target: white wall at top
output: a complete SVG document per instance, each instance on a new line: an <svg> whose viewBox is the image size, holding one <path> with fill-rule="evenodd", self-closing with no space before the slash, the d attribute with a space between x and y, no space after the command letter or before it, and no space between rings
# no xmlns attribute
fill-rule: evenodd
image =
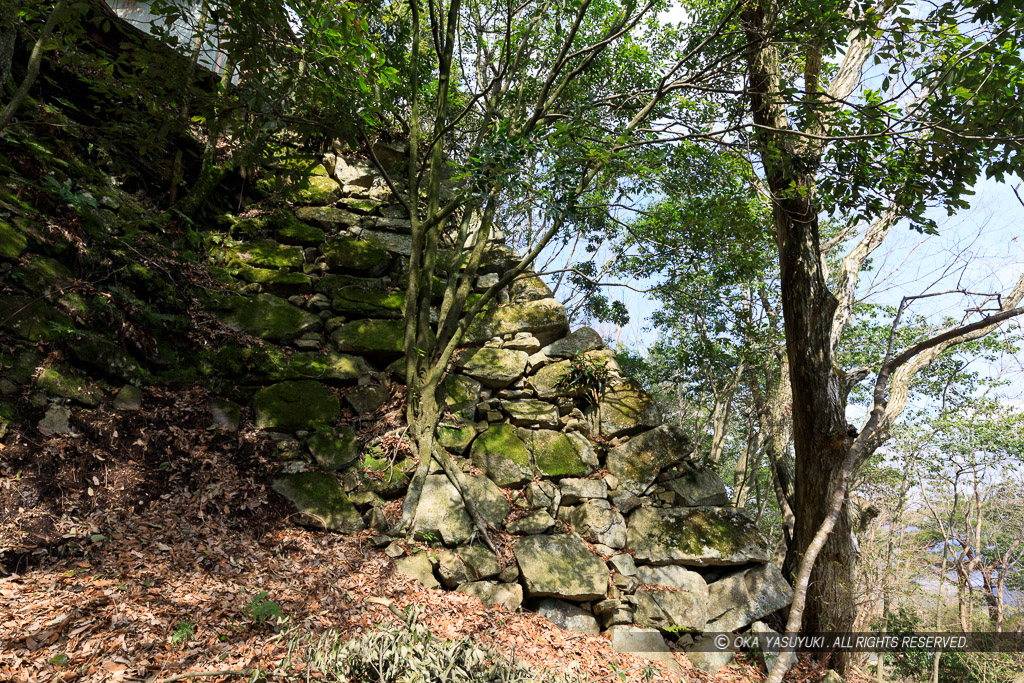
<svg viewBox="0 0 1024 683"><path fill-rule="evenodd" d="M145 32L153 34L153 24L158 22L168 34L177 38L176 49L189 56L193 52L197 26L199 26L203 3L199 0L177 0L176 4L183 18L174 22L168 27L162 17L151 12L150 3L146 0L107 0L107 4L117 16ZM219 75L222 71L227 56L219 48L218 27L208 21L203 31L203 40L200 47L199 64Z"/></svg>

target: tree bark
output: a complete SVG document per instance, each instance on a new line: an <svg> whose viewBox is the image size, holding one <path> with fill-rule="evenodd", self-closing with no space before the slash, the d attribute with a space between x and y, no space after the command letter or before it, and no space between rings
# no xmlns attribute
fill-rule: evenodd
<svg viewBox="0 0 1024 683"><path fill-rule="evenodd" d="M24 101L36 79L40 70L45 43L53 32L68 6L67 0L59 0L47 19L34 45L28 61L26 74L12 98L0 113L0 133L4 130L10 123L18 109Z"/></svg>
<svg viewBox="0 0 1024 683"><path fill-rule="evenodd" d="M10 77L17 37L17 28L15 20L20 7L20 0L0 0L0 93L4 93Z"/></svg>

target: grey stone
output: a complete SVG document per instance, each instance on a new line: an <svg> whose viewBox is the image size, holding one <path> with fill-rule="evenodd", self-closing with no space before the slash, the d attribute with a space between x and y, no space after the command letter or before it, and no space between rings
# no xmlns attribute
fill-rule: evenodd
<svg viewBox="0 0 1024 683"><path fill-rule="evenodd" d="M534 399L502 400L500 404L504 414L508 416L513 425L524 427L537 427L555 429L559 426L559 417L557 407L549 403Z"/></svg>
<svg viewBox="0 0 1024 683"><path fill-rule="evenodd" d="M609 503L604 500L588 500L571 511L570 519L575 531L588 541L606 546L610 549L622 549L626 543L627 531L624 517L616 510L612 509Z"/></svg>
<svg viewBox="0 0 1024 683"><path fill-rule="evenodd" d="M438 560L437 575L444 586L449 589L453 589L468 580L465 564L457 552L453 550L445 549L438 554Z"/></svg>
<svg viewBox="0 0 1024 683"><path fill-rule="evenodd" d="M525 352L516 350L497 348L481 348L465 352L457 363L463 373L479 381L486 386L493 388L504 388L511 384L525 372L527 356Z"/></svg>
<svg viewBox="0 0 1024 683"><path fill-rule="evenodd" d="M609 563L612 567L619 575L628 576L636 576L638 569L632 556L628 554L624 553L622 554L614 555L610 558Z"/></svg>
<svg viewBox="0 0 1024 683"><path fill-rule="evenodd" d="M528 594L532 597L556 597L577 601L601 599L607 593L609 573L607 566L599 557L590 552L578 536L565 534L522 537L515 542L514 551Z"/></svg>
<svg viewBox="0 0 1024 683"><path fill-rule="evenodd" d="M488 607L501 607L510 611L517 611L521 606L523 599L523 588L518 584L489 581L464 582L457 591L476 597Z"/></svg>
<svg viewBox="0 0 1024 683"><path fill-rule="evenodd" d="M412 239L411 235L400 234L388 232L366 230L362 230L359 237L391 253L407 257L411 256L412 246Z"/></svg>
<svg viewBox="0 0 1024 683"><path fill-rule="evenodd" d="M451 373L445 380L444 386L445 392L445 404L448 410L468 421L472 421L475 417L476 407L480 400L481 384L475 380L465 376Z"/></svg>
<svg viewBox="0 0 1024 683"><path fill-rule="evenodd" d="M364 415L372 413L376 411L384 405L390 398L390 393L385 387L377 385L373 385L360 388L345 394L345 399L359 415Z"/></svg>
<svg viewBox="0 0 1024 683"><path fill-rule="evenodd" d="M464 501L445 475L430 475L426 479L414 525L414 532L421 538L427 535L442 539L447 545L457 545L465 542L476 532L465 506ZM501 528L509 510L509 504L495 485L486 477L467 477L467 485L483 518L495 528Z"/></svg>
<svg viewBox="0 0 1024 683"><path fill-rule="evenodd" d="M693 468L681 477L667 481L665 485L675 493L674 500L676 506L722 506L727 505L731 502L727 494L724 484L719 476L709 469L699 469Z"/></svg>
<svg viewBox="0 0 1024 683"><path fill-rule="evenodd" d="M588 439L577 433L564 433L551 430L520 430L520 434L532 454L537 468L543 476L555 479L587 476L598 464L598 458Z"/></svg>
<svg viewBox="0 0 1024 683"><path fill-rule="evenodd" d="M730 663L735 657L735 653L729 649L725 651L695 651L687 652L687 659L695 666L708 674L715 675L724 667Z"/></svg>
<svg viewBox="0 0 1024 683"><path fill-rule="evenodd" d="M607 499L607 485L603 480L599 479L565 478L560 481L559 486L562 496L562 505L574 505L583 501L593 499Z"/></svg>
<svg viewBox="0 0 1024 683"><path fill-rule="evenodd" d="M611 495L611 499L616 508L620 510L623 514L627 514L643 504L643 499L627 491L617 491Z"/></svg>
<svg viewBox="0 0 1024 683"><path fill-rule="evenodd" d="M767 561L769 557L766 543L753 521L744 510L737 508L694 507L690 508L640 508L629 516L627 543L638 561L653 565L678 564L702 566L715 565L733 565Z"/></svg>
<svg viewBox="0 0 1024 683"><path fill-rule="evenodd" d="M631 434L660 425L662 421L659 410L653 400L642 388L639 383L632 379L625 379L606 385L599 400L600 432L606 438L614 438L623 435Z"/></svg>
<svg viewBox="0 0 1024 683"><path fill-rule="evenodd" d="M563 304L552 298L521 303L515 303L500 307L496 305L487 307L470 327L464 340L466 344L480 343L495 337L502 337L520 332L529 332L538 338L542 343L554 341L568 332L568 321Z"/></svg>
<svg viewBox="0 0 1024 683"><path fill-rule="evenodd" d="M637 567L636 576L644 584L701 593L706 597L707 593L707 584L704 578L696 572L688 570L680 566L668 565L666 566L643 566Z"/></svg>
<svg viewBox="0 0 1024 683"><path fill-rule="evenodd" d="M693 592L685 590L672 591L656 590L638 590L635 594L636 605L635 616L637 624L656 628L666 631L700 631L704 629L706 621L705 602L707 598L707 589L701 580L702 591Z"/></svg>
<svg viewBox="0 0 1024 683"><path fill-rule="evenodd" d="M641 434L610 450L607 457L606 467L619 481L619 488L639 496L643 495L655 481L659 473L667 467L681 460L689 451L689 441L682 431L672 425L662 425Z"/></svg>
<svg viewBox="0 0 1024 683"><path fill-rule="evenodd" d="M779 658L779 651L768 648L768 639L764 636L777 637L780 635L766 624L760 621L755 621L750 627L748 633L759 636L759 646L756 650L756 657L769 674Z"/></svg>
<svg viewBox="0 0 1024 683"><path fill-rule="evenodd" d="M506 583L514 583L518 581L520 575L518 567L514 565L509 565L501 570L498 576L499 581Z"/></svg>
<svg viewBox="0 0 1024 683"><path fill-rule="evenodd" d="M585 327L577 330L565 337L550 344L542 349L545 355L552 358L573 358L583 354L588 351L603 349L604 345L601 335L591 328Z"/></svg>
<svg viewBox="0 0 1024 683"><path fill-rule="evenodd" d="M434 576L432 564L425 553L418 553L418 554L395 559L396 570L401 574L412 578L416 580L426 588L439 588L440 584Z"/></svg>
<svg viewBox="0 0 1024 683"><path fill-rule="evenodd" d="M793 596L792 589L774 564L767 563L731 575L713 582L708 586L708 630L728 632L737 630L790 604Z"/></svg>
<svg viewBox="0 0 1024 683"><path fill-rule="evenodd" d="M547 511L542 509L527 516L508 524L507 529L508 532L515 535L533 535L545 533L553 527L555 523L554 519Z"/></svg>
<svg viewBox="0 0 1024 683"><path fill-rule="evenodd" d="M535 510L542 509L550 509L554 504L558 491L556 485L549 481L542 480L529 483L525 490L526 499L530 507Z"/></svg>
<svg viewBox="0 0 1024 683"><path fill-rule="evenodd" d="M309 525L343 533L357 533L365 528L364 521L333 475L308 472L281 476L272 483L273 489L293 503L299 512L301 521Z"/></svg>
<svg viewBox="0 0 1024 683"><path fill-rule="evenodd" d="M539 340L529 333L518 333L514 338L503 342L502 345L503 348L521 351L531 355L540 350L541 346Z"/></svg>
<svg viewBox="0 0 1024 683"><path fill-rule="evenodd" d="M389 558L393 559L397 559L405 554L405 548L397 543L391 543L385 548L384 552Z"/></svg>
<svg viewBox="0 0 1024 683"><path fill-rule="evenodd" d="M484 546L460 547L457 551L465 566L468 579L474 581L485 579L489 579L498 575L500 571L500 567L494 553Z"/></svg>
<svg viewBox="0 0 1024 683"><path fill-rule="evenodd" d="M52 405L46 412L43 418L38 424L38 428L45 436L74 433L69 423L72 413L70 409L65 406L59 405Z"/></svg>
<svg viewBox="0 0 1024 683"><path fill-rule="evenodd" d="M519 303L548 299L553 296L549 287L538 276L531 276L518 278L511 283L510 288L510 295L512 302Z"/></svg>
<svg viewBox="0 0 1024 683"><path fill-rule="evenodd" d="M142 401L142 390L130 384L125 384L118 392L114 400L114 407L119 410L130 411L136 411L141 409Z"/></svg>
<svg viewBox="0 0 1024 683"><path fill-rule="evenodd" d="M359 452L359 443L355 436L354 428L346 426L336 431L318 432L309 437L307 446L318 464L323 470L331 472L349 467L357 461Z"/></svg>
<svg viewBox="0 0 1024 683"><path fill-rule="evenodd" d="M584 609L577 605L556 599L547 598L539 602L536 610L539 615L547 619L563 630L573 632L595 635L601 631L597 618L589 611Z"/></svg>

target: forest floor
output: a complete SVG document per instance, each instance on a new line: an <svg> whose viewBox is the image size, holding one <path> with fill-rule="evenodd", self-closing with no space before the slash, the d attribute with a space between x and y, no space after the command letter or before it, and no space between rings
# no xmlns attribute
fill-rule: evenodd
<svg viewBox="0 0 1024 683"><path fill-rule="evenodd" d="M333 629L350 638L377 626L402 628L393 608L423 607L422 622L442 638L469 637L539 670L573 673L586 681L761 681L764 674L742 657L714 678L696 669L681 655L675 655L680 668L673 673L634 655L613 653L608 637L564 632L537 614L486 608L476 597L425 588L396 572L392 560L366 542L366 536L345 536L296 528L290 521L285 501L267 487L264 477L273 449L257 433L227 433L209 425L205 391L194 386L146 390L143 411L115 412L108 408L80 409L74 418L78 434L46 438L33 425L9 434L0 453L0 680L21 682L70 681L162 681L182 673L261 670L281 673L302 670L302 661L286 662L293 641L271 620L260 620L251 606L263 599L277 604L293 633L317 635ZM822 670L802 661L786 678L793 683L819 681ZM197 678L212 683L246 678L227 674Z"/></svg>

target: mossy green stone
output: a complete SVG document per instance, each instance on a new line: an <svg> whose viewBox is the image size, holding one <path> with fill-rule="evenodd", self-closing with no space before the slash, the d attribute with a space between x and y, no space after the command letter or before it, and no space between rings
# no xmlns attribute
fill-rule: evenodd
<svg viewBox="0 0 1024 683"><path fill-rule="evenodd" d="M676 564L702 566L717 565L737 565L752 562L767 562L770 558L766 543L753 520L742 508L718 507L685 507L681 508L640 508L631 514L628 521L627 548L634 552L637 562L656 565Z"/></svg>
<svg viewBox="0 0 1024 683"><path fill-rule="evenodd" d="M539 399L550 399L562 396L582 396L586 388L577 386L562 386L561 381L571 370L570 361L565 360L547 365L540 369L532 376L528 378L527 383L534 389Z"/></svg>
<svg viewBox="0 0 1024 683"><path fill-rule="evenodd" d="M468 345L480 343L496 336L511 335L520 332L528 332L534 335L543 343L549 343L566 335L569 330L568 319L563 305L553 298L499 306L492 303L484 308L483 312L471 325L463 342Z"/></svg>
<svg viewBox="0 0 1024 683"><path fill-rule="evenodd" d="M359 443L356 438L354 430L350 427L345 427L335 432L318 431L309 437L307 445L320 467L326 471L331 472L349 467L358 460Z"/></svg>
<svg viewBox="0 0 1024 683"><path fill-rule="evenodd" d="M473 464L482 470L487 477L500 487L511 488L519 487L533 479L533 472L529 450L512 425L496 424L491 426L476 438L471 449L471 457Z"/></svg>
<svg viewBox="0 0 1024 683"><path fill-rule="evenodd" d="M452 413L460 416L468 421L474 421L476 408L480 400L481 384L475 380L461 375L451 374L444 380L445 402L446 408Z"/></svg>
<svg viewBox="0 0 1024 683"><path fill-rule="evenodd" d="M0 300L0 327L15 335L32 343L56 341L67 337L74 325L71 319L42 300L18 296L2 296Z"/></svg>
<svg viewBox="0 0 1024 683"><path fill-rule="evenodd" d="M273 483L273 489L292 502L301 514L304 522L329 530L344 533L357 533L366 527L357 510L333 475L318 473L299 473L279 477Z"/></svg>
<svg viewBox="0 0 1024 683"><path fill-rule="evenodd" d="M538 470L545 476L555 479L586 476L592 469L591 464L596 464L597 458L588 441L578 433L564 433L551 430L530 430L522 429L517 432L531 451Z"/></svg>
<svg viewBox="0 0 1024 683"><path fill-rule="evenodd" d="M108 340L95 337L81 337L69 342L69 347L78 362L107 377L122 380L137 385L144 383L147 379L147 374L139 364L137 360L118 345Z"/></svg>
<svg viewBox="0 0 1024 683"><path fill-rule="evenodd" d="M221 310L218 314L219 319L228 327L236 331L250 334L269 341L287 341L303 333L320 329L322 322L318 317L293 305L285 300L270 294L261 294L254 297L227 295L219 299L218 306Z"/></svg>
<svg viewBox="0 0 1024 683"><path fill-rule="evenodd" d="M72 278L71 272L59 262L53 259L44 257L36 257L22 267L12 272L11 277L22 285L25 289L34 294L43 296L50 295L69 284Z"/></svg>
<svg viewBox="0 0 1024 683"><path fill-rule="evenodd" d="M304 274L292 271L267 269L248 266L242 266L228 270L232 275L248 283L256 283L283 289L303 290L308 291L312 285L311 278Z"/></svg>
<svg viewBox="0 0 1024 683"><path fill-rule="evenodd" d="M406 294L398 290L366 289L358 287L344 287L332 293L333 310L341 314L370 317L402 317L405 309L406 301Z"/></svg>
<svg viewBox="0 0 1024 683"><path fill-rule="evenodd" d="M340 415L340 400L320 383L310 380L298 380L282 382L268 387L256 393L253 402L257 427L260 429L289 432L312 428L318 425L335 423Z"/></svg>
<svg viewBox="0 0 1024 683"><path fill-rule="evenodd" d="M372 372L372 367L362 358L334 352L323 353L305 352L298 352L291 356L284 371L293 378L307 378L321 380L331 380L344 382L356 380L359 376Z"/></svg>
<svg viewBox="0 0 1024 683"><path fill-rule="evenodd" d="M316 207L306 206L295 208L295 215L300 221L311 224L330 232L335 232L345 228L357 225L360 217L343 209L332 207Z"/></svg>
<svg viewBox="0 0 1024 683"><path fill-rule="evenodd" d="M21 256L27 248L27 238L15 228L3 220L0 220L0 258L15 259Z"/></svg>
<svg viewBox="0 0 1024 683"><path fill-rule="evenodd" d="M230 265L236 263L255 267L272 268L301 268L303 261L302 251L299 247L280 244L272 240L256 240L256 241L232 244L224 247L222 253L225 262Z"/></svg>
<svg viewBox="0 0 1024 683"><path fill-rule="evenodd" d="M391 262L391 255L384 249L367 240L343 236L336 236L323 243L321 251L328 265L332 269L367 274L373 276L379 275L385 271Z"/></svg>
<svg viewBox="0 0 1024 683"><path fill-rule="evenodd" d="M277 228L274 233L277 240L284 244L300 246L318 246L325 238L325 234L323 230L300 221L292 215L292 220L286 224Z"/></svg>
<svg viewBox="0 0 1024 683"><path fill-rule="evenodd" d="M94 406L99 404L103 397L103 392L99 387L82 377L72 375L68 367L46 367L36 379L36 385L47 393L77 401L85 405Z"/></svg>
<svg viewBox="0 0 1024 683"><path fill-rule="evenodd" d="M439 426L437 429L437 435L438 441L442 447L457 454L461 455L472 442L476 435L476 429L472 426L452 427L454 426Z"/></svg>
<svg viewBox="0 0 1024 683"><path fill-rule="evenodd" d="M394 356L403 353L405 324L403 320L358 320L341 325L332 333L331 338L335 343L340 351L364 355Z"/></svg>
<svg viewBox="0 0 1024 683"><path fill-rule="evenodd" d="M287 192L296 204L302 204L320 206L329 204L335 201L340 197L341 189L337 182L328 177L320 175L310 175L299 180L292 185Z"/></svg>

